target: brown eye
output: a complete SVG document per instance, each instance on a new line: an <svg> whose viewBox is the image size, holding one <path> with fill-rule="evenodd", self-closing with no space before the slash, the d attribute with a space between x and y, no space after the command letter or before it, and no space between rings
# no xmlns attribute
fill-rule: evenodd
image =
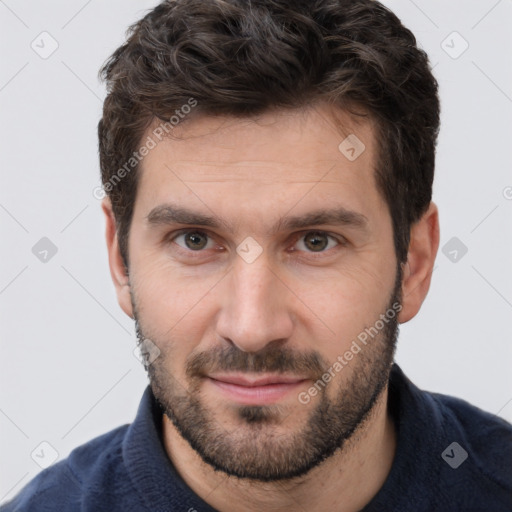
<svg viewBox="0 0 512 512"><path fill-rule="evenodd" d="M327 247L328 243L328 236L324 234L320 233L312 233L305 236L304 240L307 247L313 251L318 252L323 250Z"/></svg>
<svg viewBox="0 0 512 512"><path fill-rule="evenodd" d="M329 249L337 245L340 245L341 242L334 237L324 232L320 231L312 231L308 232L300 238L297 243L299 250L308 252L317 253L325 252ZM333 244L332 245L331 239L332 240L337 243Z"/></svg>
<svg viewBox="0 0 512 512"><path fill-rule="evenodd" d="M190 230L188 231L182 232L175 236L172 241L182 248L198 252L205 248L208 244L209 240L208 235L200 231L194 230ZM180 239L184 240L179 242Z"/></svg>
<svg viewBox="0 0 512 512"><path fill-rule="evenodd" d="M207 242L206 237L204 234L196 232L193 232L185 234L185 242L188 248L193 250L202 249L206 246Z"/></svg>

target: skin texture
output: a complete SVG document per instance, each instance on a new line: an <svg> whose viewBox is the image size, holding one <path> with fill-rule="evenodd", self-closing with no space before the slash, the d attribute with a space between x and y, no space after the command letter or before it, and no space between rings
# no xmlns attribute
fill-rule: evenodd
<svg viewBox="0 0 512 512"><path fill-rule="evenodd" d="M395 426L387 411L387 380L398 326L391 320L336 371L332 367L359 336L399 301L398 322L404 323L416 315L428 291L439 240L438 212L434 203L413 227L407 263L399 267L394 251L391 219L387 205L375 186L374 169L377 158L372 121L355 120L339 111L337 124L324 105L301 110L272 112L250 119L201 116L176 126L173 138L163 140L144 158L129 239L129 277L125 272L118 246L116 227L109 200L104 200L110 268L121 308L135 321L140 342L147 338L161 353L148 368L151 387L165 410L163 425L165 451L186 483L209 504L221 511L291 510L360 510L377 492L390 472L396 444ZM241 404L207 377L229 374L251 378L279 374L302 379L272 403ZM315 223L299 229L277 228L279 218L341 207L365 217L364 224ZM163 217L154 214L156 207L171 204L225 221L217 227L163 223ZM365 151L352 162L337 147L352 132L365 144ZM331 366L331 380L305 404L299 400ZM250 263L236 249L247 249L247 236L255 240L261 253Z"/></svg>

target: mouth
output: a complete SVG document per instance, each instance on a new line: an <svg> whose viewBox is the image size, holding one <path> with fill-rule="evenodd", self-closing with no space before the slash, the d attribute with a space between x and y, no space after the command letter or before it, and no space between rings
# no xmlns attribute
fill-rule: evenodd
<svg viewBox="0 0 512 512"><path fill-rule="evenodd" d="M268 375L250 378L247 374L243 375L239 374L214 374L206 377L206 381L212 386L214 391L228 399L237 403L247 405L262 405L275 403L283 399L292 392L297 390L307 379L302 377L281 375Z"/></svg>

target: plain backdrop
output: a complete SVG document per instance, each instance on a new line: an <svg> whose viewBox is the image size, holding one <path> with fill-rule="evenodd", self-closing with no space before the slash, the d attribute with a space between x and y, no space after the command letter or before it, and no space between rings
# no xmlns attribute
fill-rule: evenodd
<svg viewBox="0 0 512 512"><path fill-rule="evenodd" d="M148 378L134 354L135 338L132 322L119 308L109 274L100 202L91 193L99 183L96 130L106 90L97 78L98 69L110 53L123 42L125 29L158 2L145 0L86 0L34 1L0 0L0 112L1 170L0 207L2 262L0 269L1 340L0 413L0 500L5 502L41 470L41 465L65 458L74 447L133 419ZM385 2L410 28L429 55L441 88L442 126L438 147L434 197L441 214L441 243L429 295L419 315L401 328L397 361L411 380L424 389L455 395L497 415L512 421L512 269L512 58L512 0L390 0ZM47 250L46 261L41 261L38 250Z"/></svg>

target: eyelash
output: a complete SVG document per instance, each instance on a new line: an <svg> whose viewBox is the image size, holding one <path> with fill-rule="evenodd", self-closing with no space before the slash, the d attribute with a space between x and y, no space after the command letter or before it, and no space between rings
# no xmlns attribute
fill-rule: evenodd
<svg viewBox="0 0 512 512"><path fill-rule="evenodd" d="M325 231L319 230L308 230L296 234L294 245L308 234L316 234L325 235L338 243L339 244L335 247L348 245L347 240L339 235L334 235ZM169 243L173 242L180 236L189 233L197 233L207 237L210 241L214 239L206 231L199 229L184 229L173 233L166 237L166 242ZM202 257L201 254L206 250L201 250L195 251L181 247L180 245L176 244L179 252L185 253L189 257L197 258ZM324 257L327 253L336 248L330 248L317 253L310 251L307 252L308 256L314 259Z"/></svg>

